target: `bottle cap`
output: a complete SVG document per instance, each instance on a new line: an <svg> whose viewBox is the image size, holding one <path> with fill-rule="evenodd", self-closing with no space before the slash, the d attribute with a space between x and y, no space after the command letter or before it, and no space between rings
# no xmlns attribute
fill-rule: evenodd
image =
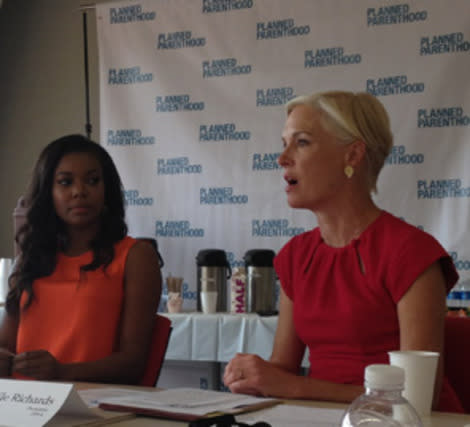
<svg viewBox="0 0 470 427"><path fill-rule="evenodd" d="M220 249L205 249L199 251L196 257L196 264L199 266L212 266L229 267L229 266L225 251Z"/></svg>
<svg viewBox="0 0 470 427"><path fill-rule="evenodd" d="M271 267L273 266L273 260L275 256L275 251L268 249L253 249L247 251L244 256L245 266Z"/></svg>
<svg viewBox="0 0 470 427"><path fill-rule="evenodd" d="M404 369L397 366L382 364L374 364L366 367L365 372L365 388L378 388L388 390L392 389L403 388L405 377L405 373Z"/></svg>

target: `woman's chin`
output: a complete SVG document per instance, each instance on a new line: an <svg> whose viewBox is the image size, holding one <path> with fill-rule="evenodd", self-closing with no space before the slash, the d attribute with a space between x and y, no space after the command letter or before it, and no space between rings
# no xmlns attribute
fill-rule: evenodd
<svg viewBox="0 0 470 427"><path fill-rule="evenodd" d="M293 198L289 198L288 196L287 202L290 207L296 209L300 209L305 208L304 204L300 201Z"/></svg>

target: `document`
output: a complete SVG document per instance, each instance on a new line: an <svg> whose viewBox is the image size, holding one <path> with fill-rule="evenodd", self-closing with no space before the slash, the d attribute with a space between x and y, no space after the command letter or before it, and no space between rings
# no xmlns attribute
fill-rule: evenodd
<svg viewBox="0 0 470 427"><path fill-rule="evenodd" d="M35 381L11 380L1 379L0 384L0 425L6 427L10 426L19 427L34 427L62 425L73 426L94 426L108 423L111 418L115 420L123 416L131 418L132 414L117 414L113 417L105 415L103 411L89 409L77 393L73 384Z"/></svg>
<svg viewBox="0 0 470 427"><path fill-rule="evenodd" d="M127 397L138 394L142 394L142 390L132 389L128 388L112 387L96 387L98 388L93 388L78 390L78 393L81 398L86 404L89 408L98 407L101 402L108 399L118 397Z"/></svg>
<svg viewBox="0 0 470 427"><path fill-rule="evenodd" d="M260 398L246 395L191 388L176 388L167 390L137 393L127 396L109 398L100 401L99 407L106 410L116 410L151 416L155 416L190 421L202 417L225 413L236 414L253 411L272 406L282 402L278 399Z"/></svg>

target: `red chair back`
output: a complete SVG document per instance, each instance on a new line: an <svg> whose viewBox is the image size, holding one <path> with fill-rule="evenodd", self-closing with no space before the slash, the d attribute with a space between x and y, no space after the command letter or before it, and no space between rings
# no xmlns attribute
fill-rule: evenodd
<svg viewBox="0 0 470 427"><path fill-rule="evenodd" d="M144 374L138 385L153 387L156 386L161 369L165 356L171 332L171 321L167 317L157 314L156 313L152 336L151 346Z"/></svg>
<svg viewBox="0 0 470 427"><path fill-rule="evenodd" d="M444 355L445 373L449 381L459 398L466 413L470 413L470 321L470 317L458 317L446 316L445 327L445 340Z"/></svg>

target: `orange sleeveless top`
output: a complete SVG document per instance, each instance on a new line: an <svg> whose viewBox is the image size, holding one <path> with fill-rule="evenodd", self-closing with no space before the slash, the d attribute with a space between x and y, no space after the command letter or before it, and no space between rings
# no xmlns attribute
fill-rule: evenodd
<svg viewBox="0 0 470 427"><path fill-rule="evenodd" d="M105 270L101 267L94 271L80 272L80 266L90 263L92 259L92 252L90 251L76 257L69 257L59 253L55 271L49 276L35 280L33 284L34 297L30 306L21 312L17 337L17 353L36 350L48 350L60 363L69 363L91 361L107 357L117 348L119 336L119 326L124 294L123 284L126 260L129 250L137 240L130 237L126 237L115 245L115 255L113 261ZM24 292L21 299L21 308L27 300Z"/></svg>

